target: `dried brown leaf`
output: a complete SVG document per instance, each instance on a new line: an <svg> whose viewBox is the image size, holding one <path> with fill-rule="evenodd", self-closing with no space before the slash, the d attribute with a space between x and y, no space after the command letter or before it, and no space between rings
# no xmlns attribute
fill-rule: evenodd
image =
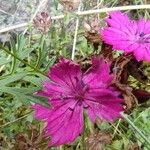
<svg viewBox="0 0 150 150"><path fill-rule="evenodd" d="M94 50L98 50L98 46L100 45L101 41L101 40L99 32L100 24L98 19L97 18L95 19L89 21L91 22L84 22L84 28L86 32L85 33L85 38L87 39L88 43L91 43L93 45L94 49Z"/></svg>
<svg viewBox="0 0 150 150"><path fill-rule="evenodd" d="M122 84L127 84L127 80L129 75L127 69L127 65L130 61L132 57L130 56L126 56L126 57L122 55L122 56L117 57L119 58L114 59L113 63L112 64L112 70L115 76L115 79L114 80L121 83Z"/></svg>
<svg viewBox="0 0 150 150"><path fill-rule="evenodd" d="M138 144L134 144L132 145L128 145L128 150L142 150L142 148L140 148Z"/></svg>
<svg viewBox="0 0 150 150"><path fill-rule="evenodd" d="M77 9L81 1L82 0L60 0L60 3L64 6L64 10L65 10L69 11Z"/></svg>
<svg viewBox="0 0 150 150"><path fill-rule="evenodd" d="M89 134L89 138L88 136L85 141L86 149L87 150L102 150L104 145L112 143L111 142L111 137L110 133L106 132L102 131L104 132L100 131L102 132L96 132L90 135Z"/></svg>
<svg viewBox="0 0 150 150"><path fill-rule="evenodd" d="M143 103L149 100L150 98L150 92L145 91L147 90L139 89L133 89L132 92L137 99L138 101L138 103Z"/></svg>
<svg viewBox="0 0 150 150"><path fill-rule="evenodd" d="M113 59L112 50L112 46L109 45L103 42L102 41L101 52L100 53L102 54L104 58L109 60L110 61L114 60Z"/></svg>
<svg viewBox="0 0 150 150"><path fill-rule="evenodd" d="M115 87L116 87L120 90L124 100L124 108L126 113L130 113L130 112L137 104L137 100L135 96L134 96L132 92L132 88L127 85L115 82Z"/></svg>
<svg viewBox="0 0 150 150"><path fill-rule="evenodd" d="M131 76L132 76L140 82L144 83L148 81L148 77L145 75L144 74L142 71L141 69L140 71L140 67L142 63L143 62L138 62L137 60L133 59L132 59L128 62L127 66L127 70Z"/></svg>
<svg viewBox="0 0 150 150"><path fill-rule="evenodd" d="M127 82L128 80L129 75L128 68L128 63L132 60L132 56L131 55L127 56L126 57L122 55L123 56L120 56L113 61L112 66L112 70L115 76L114 81L115 88L116 87L120 90L122 95L124 99L124 107L126 112L129 113L130 113L130 112L135 106L137 104L137 100L135 96L134 96L132 92L132 88L128 86Z"/></svg>
<svg viewBox="0 0 150 150"><path fill-rule="evenodd" d="M27 133L19 133L17 134L15 139L16 141L14 148L16 150L39 150L43 149L47 150L48 149L47 145L47 139L44 139L44 137L43 133L41 133L39 132L39 128L36 126L30 124L29 126L28 124L28 131L25 132ZM45 144L42 143L46 142Z"/></svg>

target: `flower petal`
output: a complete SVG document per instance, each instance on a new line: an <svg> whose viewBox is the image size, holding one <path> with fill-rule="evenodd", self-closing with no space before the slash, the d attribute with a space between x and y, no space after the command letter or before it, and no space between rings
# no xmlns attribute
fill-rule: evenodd
<svg viewBox="0 0 150 150"><path fill-rule="evenodd" d="M106 87L110 84L113 79L113 76L109 74L110 70L109 67L111 66L107 63L106 63L102 57L97 57L99 58L94 57L92 61L92 67L84 74L83 78L83 82L88 85L91 87L89 88L99 88Z"/></svg>
<svg viewBox="0 0 150 150"><path fill-rule="evenodd" d="M48 117L50 113L50 108L43 106L39 104L36 104L31 107L35 110L35 118L41 120L39 119L46 120L47 119L47 115Z"/></svg>
<svg viewBox="0 0 150 150"><path fill-rule="evenodd" d="M42 96L50 98L55 98L68 97L66 96L71 95L76 91L81 89L78 88L82 86L79 84L81 80L81 73L80 66L76 64L75 65L72 61L65 59L61 59L59 63L50 68L48 75L51 81L45 81L43 84L43 89L36 92L35 94L39 96Z"/></svg>
<svg viewBox="0 0 150 150"><path fill-rule="evenodd" d="M146 54L148 54L150 50L150 20L146 20L142 19L138 20L133 20L129 19L127 15L118 11L110 13L110 17L106 19L106 21L108 24L108 26L101 30L101 36L104 42L108 44L112 45L114 50L122 50L126 53L125 54L133 53L133 54L138 61L144 60L149 61L150 61L150 56Z"/></svg>
<svg viewBox="0 0 150 150"><path fill-rule="evenodd" d="M103 104L93 103L95 102L91 102L87 103L91 106L88 109L88 114L92 122L95 122L95 119L98 118L108 121L112 121L117 118L121 117L121 115L120 114L122 110L123 112L123 109L121 105L117 103L115 104L116 103ZM115 98L114 101L115 103Z"/></svg>
<svg viewBox="0 0 150 150"><path fill-rule="evenodd" d="M80 68L81 67L77 64L76 64L69 60L65 59L61 59L59 63L50 68L49 74L48 75L51 80L55 83L61 87L65 88L66 90L66 87L69 91L69 89L73 91L77 90L76 89L76 85L80 80L81 82L81 78L82 74Z"/></svg>
<svg viewBox="0 0 150 150"><path fill-rule="evenodd" d="M49 137L50 135L51 139L49 143L49 146L58 146L64 144L68 144L72 142L79 136L82 131L84 123L83 122L83 107L79 105L76 104L76 101L71 100L65 103L63 101L59 100L52 100L52 108L47 108L41 105L37 104L32 107L35 109L35 117L40 120L43 120L47 124L45 128L45 135Z"/></svg>
<svg viewBox="0 0 150 150"><path fill-rule="evenodd" d="M63 144L68 144L72 142L79 136L82 131L83 127L83 107L77 106L74 109L74 110L68 108L62 115L56 116L54 115L56 114L60 114L61 108L56 110L53 110L52 114L49 116L49 120L47 124L46 131L46 135L51 137L51 141L49 142L49 146L59 146ZM52 117L53 119L50 118Z"/></svg>
<svg viewBox="0 0 150 150"><path fill-rule="evenodd" d="M124 25L128 24L130 21L127 15L127 14L124 13L124 14L119 11L114 11L116 12L112 12L109 14L110 18L107 18L106 21L109 25L116 28L121 29L123 26Z"/></svg>
<svg viewBox="0 0 150 150"><path fill-rule="evenodd" d="M112 121L116 118L120 117L120 112L123 111L123 108L121 104L123 100L118 97L118 93L116 93L112 91L109 89L93 89L88 92L86 96L86 104L89 106L88 111L89 116L92 121L94 122L97 117L108 121Z"/></svg>

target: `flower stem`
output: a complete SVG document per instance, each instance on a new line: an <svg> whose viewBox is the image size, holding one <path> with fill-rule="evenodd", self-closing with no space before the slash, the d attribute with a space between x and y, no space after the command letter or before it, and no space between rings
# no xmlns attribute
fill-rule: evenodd
<svg viewBox="0 0 150 150"><path fill-rule="evenodd" d="M0 126L0 128L3 128L12 124L25 118L29 116L28 115L32 113L34 111L31 111L29 112L23 116L12 121L7 123Z"/></svg>
<svg viewBox="0 0 150 150"><path fill-rule="evenodd" d="M45 35L42 34L40 40L40 45L41 45L38 49L38 56L37 61L35 67L36 68L38 68L40 64L42 52L45 39Z"/></svg>

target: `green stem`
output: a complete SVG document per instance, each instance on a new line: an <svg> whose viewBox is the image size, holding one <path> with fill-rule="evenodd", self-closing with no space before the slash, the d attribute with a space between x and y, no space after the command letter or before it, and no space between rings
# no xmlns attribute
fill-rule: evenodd
<svg viewBox="0 0 150 150"><path fill-rule="evenodd" d="M38 58L36 63L35 68L38 68L40 64L42 53L45 40L45 35L42 34L40 38L40 47L38 47Z"/></svg>
<svg viewBox="0 0 150 150"><path fill-rule="evenodd" d="M31 113L33 112L31 111L29 112L23 116L12 121L5 124L1 126L0 127L1 128L3 128L11 124L16 122L25 118Z"/></svg>
<svg viewBox="0 0 150 150"><path fill-rule="evenodd" d="M0 49L4 50L4 51L12 56L20 61L34 70L39 73L45 76L46 76L44 73L36 68L29 64L25 61L20 58L16 55L11 52L2 46L0 44Z"/></svg>
<svg viewBox="0 0 150 150"><path fill-rule="evenodd" d="M85 149L85 130L82 135L82 140L81 138L82 142L82 146L83 150Z"/></svg>
<svg viewBox="0 0 150 150"><path fill-rule="evenodd" d="M63 146L61 146L57 149L60 150L64 150Z"/></svg>
<svg viewBox="0 0 150 150"><path fill-rule="evenodd" d="M140 131L128 117L126 114L122 113L121 112L122 117L127 121L138 134L146 141L148 145L150 145L150 141L148 141L148 138Z"/></svg>

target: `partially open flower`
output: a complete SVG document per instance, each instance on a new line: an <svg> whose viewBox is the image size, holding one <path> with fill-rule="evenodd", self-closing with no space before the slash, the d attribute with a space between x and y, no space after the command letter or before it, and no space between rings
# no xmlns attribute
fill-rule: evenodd
<svg viewBox="0 0 150 150"><path fill-rule="evenodd" d="M38 14L37 15L33 21L35 27L40 31L44 33L47 33L49 30L51 26L52 21L51 20L50 15L49 17L48 13L44 12L42 12Z"/></svg>
<svg viewBox="0 0 150 150"><path fill-rule="evenodd" d="M35 110L35 118L45 121L47 125L45 129L46 135L51 137L51 142L50 140L49 146L58 146L64 144L68 144L72 142L80 135L83 130L84 122L84 117L83 112L85 111L88 115L91 121L95 122L97 118L102 119L108 121L112 121L120 116L120 112L124 110L123 109L121 104L123 100L119 96L119 92L113 87L111 85L114 76L110 72L108 63L106 63L102 57L97 57L99 58L94 57L92 61L92 65L90 69L83 73L79 65L69 60L65 59L61 59L59 63L50 68L50 72L48 73L49 81L44 81L43 89L37 92L36 95L47 97L52 108L45 107L39 104L35 104L33 107Z"/></svg>

